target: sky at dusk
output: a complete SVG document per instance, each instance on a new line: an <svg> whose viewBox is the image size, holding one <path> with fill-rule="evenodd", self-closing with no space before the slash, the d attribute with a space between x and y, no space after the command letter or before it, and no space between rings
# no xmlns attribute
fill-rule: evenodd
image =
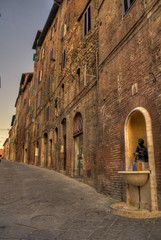
<svg viewBox="0 0 161 240"><path fill-rule="evenodd" d="M18 95L19 86L21 78L22 73L33 72L34 68L33 56L34 52L32 48L33 43L38 29L42 30L44 26L50 11L53 4L53 0L0 0L0 74L1 78L0 99L0 148L2 147L6 137L8 137L8 129L10 129L12 117L15 113L15 105L16 99Z"/></svg>

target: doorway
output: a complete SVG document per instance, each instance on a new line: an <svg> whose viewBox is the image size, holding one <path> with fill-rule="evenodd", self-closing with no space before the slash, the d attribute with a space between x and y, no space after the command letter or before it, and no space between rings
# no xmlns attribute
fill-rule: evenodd
<svg viewBox="0 0 161 240"><path fill-rule="evenodd" d="M74 151L75 149L74 154L75 161L74 166L74 176L77 177L83 177L83 134L81 134L77 136L74 139Z"/></svg>
<svg viewBox="0 0 161 240"><path fill-rule="evenodd" d="M27 148L25 148L24 153L24 163L27 163Z"/></svg>
<svg viewBox="0 0 161 240"><path fill-rule="evenodd" d="M49 151L50 157L49 155L50 159L50 167L53 168L53 164L52 153L53 149L52 151L52 139L50 139L49 144Z"/></svg>
<svg viewBox="0 0 161 240"><path fill-rule="evenodd" d="M63 136L64 140L64 171L66 171L66 135Z"/></svg>
<svg viewBox="0 0 161 240"><path fill-rule="evenodd" d="M62 121L62 139L61 137L62 141L62 150L63 148L62 152L61 161L61 166L62 170L66 171L66 119L65 117Z"/></svg>
<svg viewBox="0 0 161 240"><path fill-rule="evenodd" d="M74 176L77 177L83 177L83 121L81 113L77 112L79 113L76 113L74 120L73 132L74 142L74 166L73 164L74 170Z"/></svg>
<svg viewBox="0 0 161 240"><path fill-rule="evenodd" d="M39 158L39 143L37 140L35 151L35 165L40 165Z"/></svg>
<svg viewBox="0 0 161 240"><path fill-rule="evenodd" d="M48 135L46 132L44 135L44 167L47 167L48 165Z"/></svg>

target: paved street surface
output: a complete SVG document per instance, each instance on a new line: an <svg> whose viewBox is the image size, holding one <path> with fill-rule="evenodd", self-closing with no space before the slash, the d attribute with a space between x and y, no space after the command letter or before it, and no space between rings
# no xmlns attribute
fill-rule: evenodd
<svg viewBox="0 0 161 240"><path fill-rule="evenodd" d="M110 205L115 201L111 198L97 193L94 189L87 185L53 171L23 164L3 160L0 164L0 240L54 240L52 239L63 240L68 239L75 240L79 239L98 240L104 239L113 240L117 239L122 240L161 240L161 218L140 220L141 219L130 219L114 215L110 212Z"/></svg>

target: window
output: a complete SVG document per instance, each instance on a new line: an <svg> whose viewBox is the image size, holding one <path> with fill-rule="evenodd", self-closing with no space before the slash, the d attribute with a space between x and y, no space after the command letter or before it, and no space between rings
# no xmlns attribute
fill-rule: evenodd
<svg viewBox="0 0 161 240"><path fill-rule="evenodd" d="M31 95L32 97L33 95L34 87L34 83L32 86Z"/></svg>
<svg viewBox="0 0 161 240"><path fill-rule="evenodd" d="M52 39L53 35L53 28L52 26L50 36L50 41Z"/></svg>
<svg viewBox="0 0 161 240"><path fill-rule="evenodd" d="M47 86L47 94L49 94L50 90L50 76L48 77Z"/></svg>
<svg viewBox="0 0 161 240"><path fill-rule="evenodd" d="M33 100L32 108L32 112L34 112L34 110L35 102Z"/></svg>
<svg viewBox="0 0 161 240"><path fill-rule="evenodd" d="M62 54L62 69L65 68L66 62L66 49L65 49Z"/></svg>
<svg viewBox="0 0 161 240"><path fill-rule="evenodd" d="M62 84L61 91L62 95L61 93L62 97L63 102L64 100L64 84Z"/></svg>
<svg viewBox="0 0 161 240"><path fill-rule="evenodd" d="M76 93L79 93L80 89L80 68L78 68L77 71L77 77L78 75L77 80L77 84Z"/></svg>
<svg viewBox="0 0 161 240"><path fill-rule="evenodd" d="M38 121L37 126L37 135L39 135L40 123Z"/></svg>
<svg viewBox="0 0 161 240"><path fill-rule="evenodd" d="M57 18L54 24L54 32L56 32L57 28Z"/></svg>
<svg viewBox="0 0 161 240"><path fill-rule="evenodd" d="M87 9L84 15L84 35L87 35L88 31L89 32L91 28L91 4Z"/></svg>
<svg viewBox="0 0 161 240"><path fill-rule="evenodd" d="M41 59L42 61L44 49L42 49L41 52Z"/></svg>
<svg viewBox="0 0 161 240"><path fill-rule="evenodd" d="M38 78L38 83L40 83L40 71L39 69Z"/></svg>
<svg viewBox="0 0 161 240"><path fill-rule="evenodd" d="M123 13L126 14L126 13L131 6L135 0L122 0L123 8Z"/></svg>
<svg viewBox="0 0 161 240"><path fill-rule="evenodd" d="M39 90L37 101L37 108L39 108L40 104L40 100L41 92Z"/></svg>
<svg viewBox="0 0 161 240"><path fill-rule="evenodd" d="M42 59L45 55L45 43L44 46L41 52L41 61Z"/></svg>
<svg viewBox="0 0 161 240"><path fill-rule="evenodd" d="M46 109L46 120L49 121L49 105Z"/></svg>
<svg viewBox="0 0 161 240"><path fill-rule="evenodd" d="M57 129L56 127L54 136L55 142L56 144L58 141L58 127Z"/></svg>
<svg viewBox="0 0 161 240"><path fill-rule="evenodd" d="M56 97L55 101L55 105L54 103L55 107L54 109L55 109L54 113L56 118L58 115L58 107L57 109L58 105L58 102Z"/></svg>
<svg viewBox="0 0 161 240"><path fill-rule="evenodd" d="M23 104L25 107L26 103L26 99L25 97Z"/></svg>
<svg viewBox="0 0 161 240"><path fill-rule="evenodd" d="M36 76L35 83L35 90L37 86L37 78Z"/></svg>
<svg viewBox="0 0 161 240"><path fill-rule="evenodd" d="M55 100L55 108L57 108L57 97Z"/></svg>
<svg viewBox="0 0 161 240"><path fill-rule="evenodd" d="M31 115L32 111L32 106L30 106L29 114Z"/></svg>
<svg viewBox="0 0 161 240"><path fill-rule="evenodd" d="M40 83L42 79L42 70L40 70L38 76L38 83Z"/></svg>
<svg viewBox="0 0 161 240"><path fill-rule="evenodd" d="M53 53L53 47L50 53L50 65L52 63Z"/></svg>
<svg viewBox="0 0 161 240"><path fill-rule="evenodd" d="M66 19L66 30L68 30L69 24L69 14L68 12Z"/></svg>
<svg viewBox="0 0 161 240"><path fill-rule="evenodd" d="M61 28L61 41L63 39L64 35L64 23Z"/></svg>

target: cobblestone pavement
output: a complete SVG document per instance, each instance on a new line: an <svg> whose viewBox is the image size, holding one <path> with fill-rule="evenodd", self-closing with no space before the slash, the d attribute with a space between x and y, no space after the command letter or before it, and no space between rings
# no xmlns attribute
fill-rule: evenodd
<svg viewBox="0 0 161 240"><path fill-rule="evenodd" d="M114 201L112 198L99 194L94 189L87 185L53 171L23 164L3 160L0 164L0 240L54 240L64 240L68 239L75 240L79 239L98 240L113 240L117 239L122 240L157 240L161 240L161 218L155 219L130 219L114 215L110 212L110 206Z"/></svg>

